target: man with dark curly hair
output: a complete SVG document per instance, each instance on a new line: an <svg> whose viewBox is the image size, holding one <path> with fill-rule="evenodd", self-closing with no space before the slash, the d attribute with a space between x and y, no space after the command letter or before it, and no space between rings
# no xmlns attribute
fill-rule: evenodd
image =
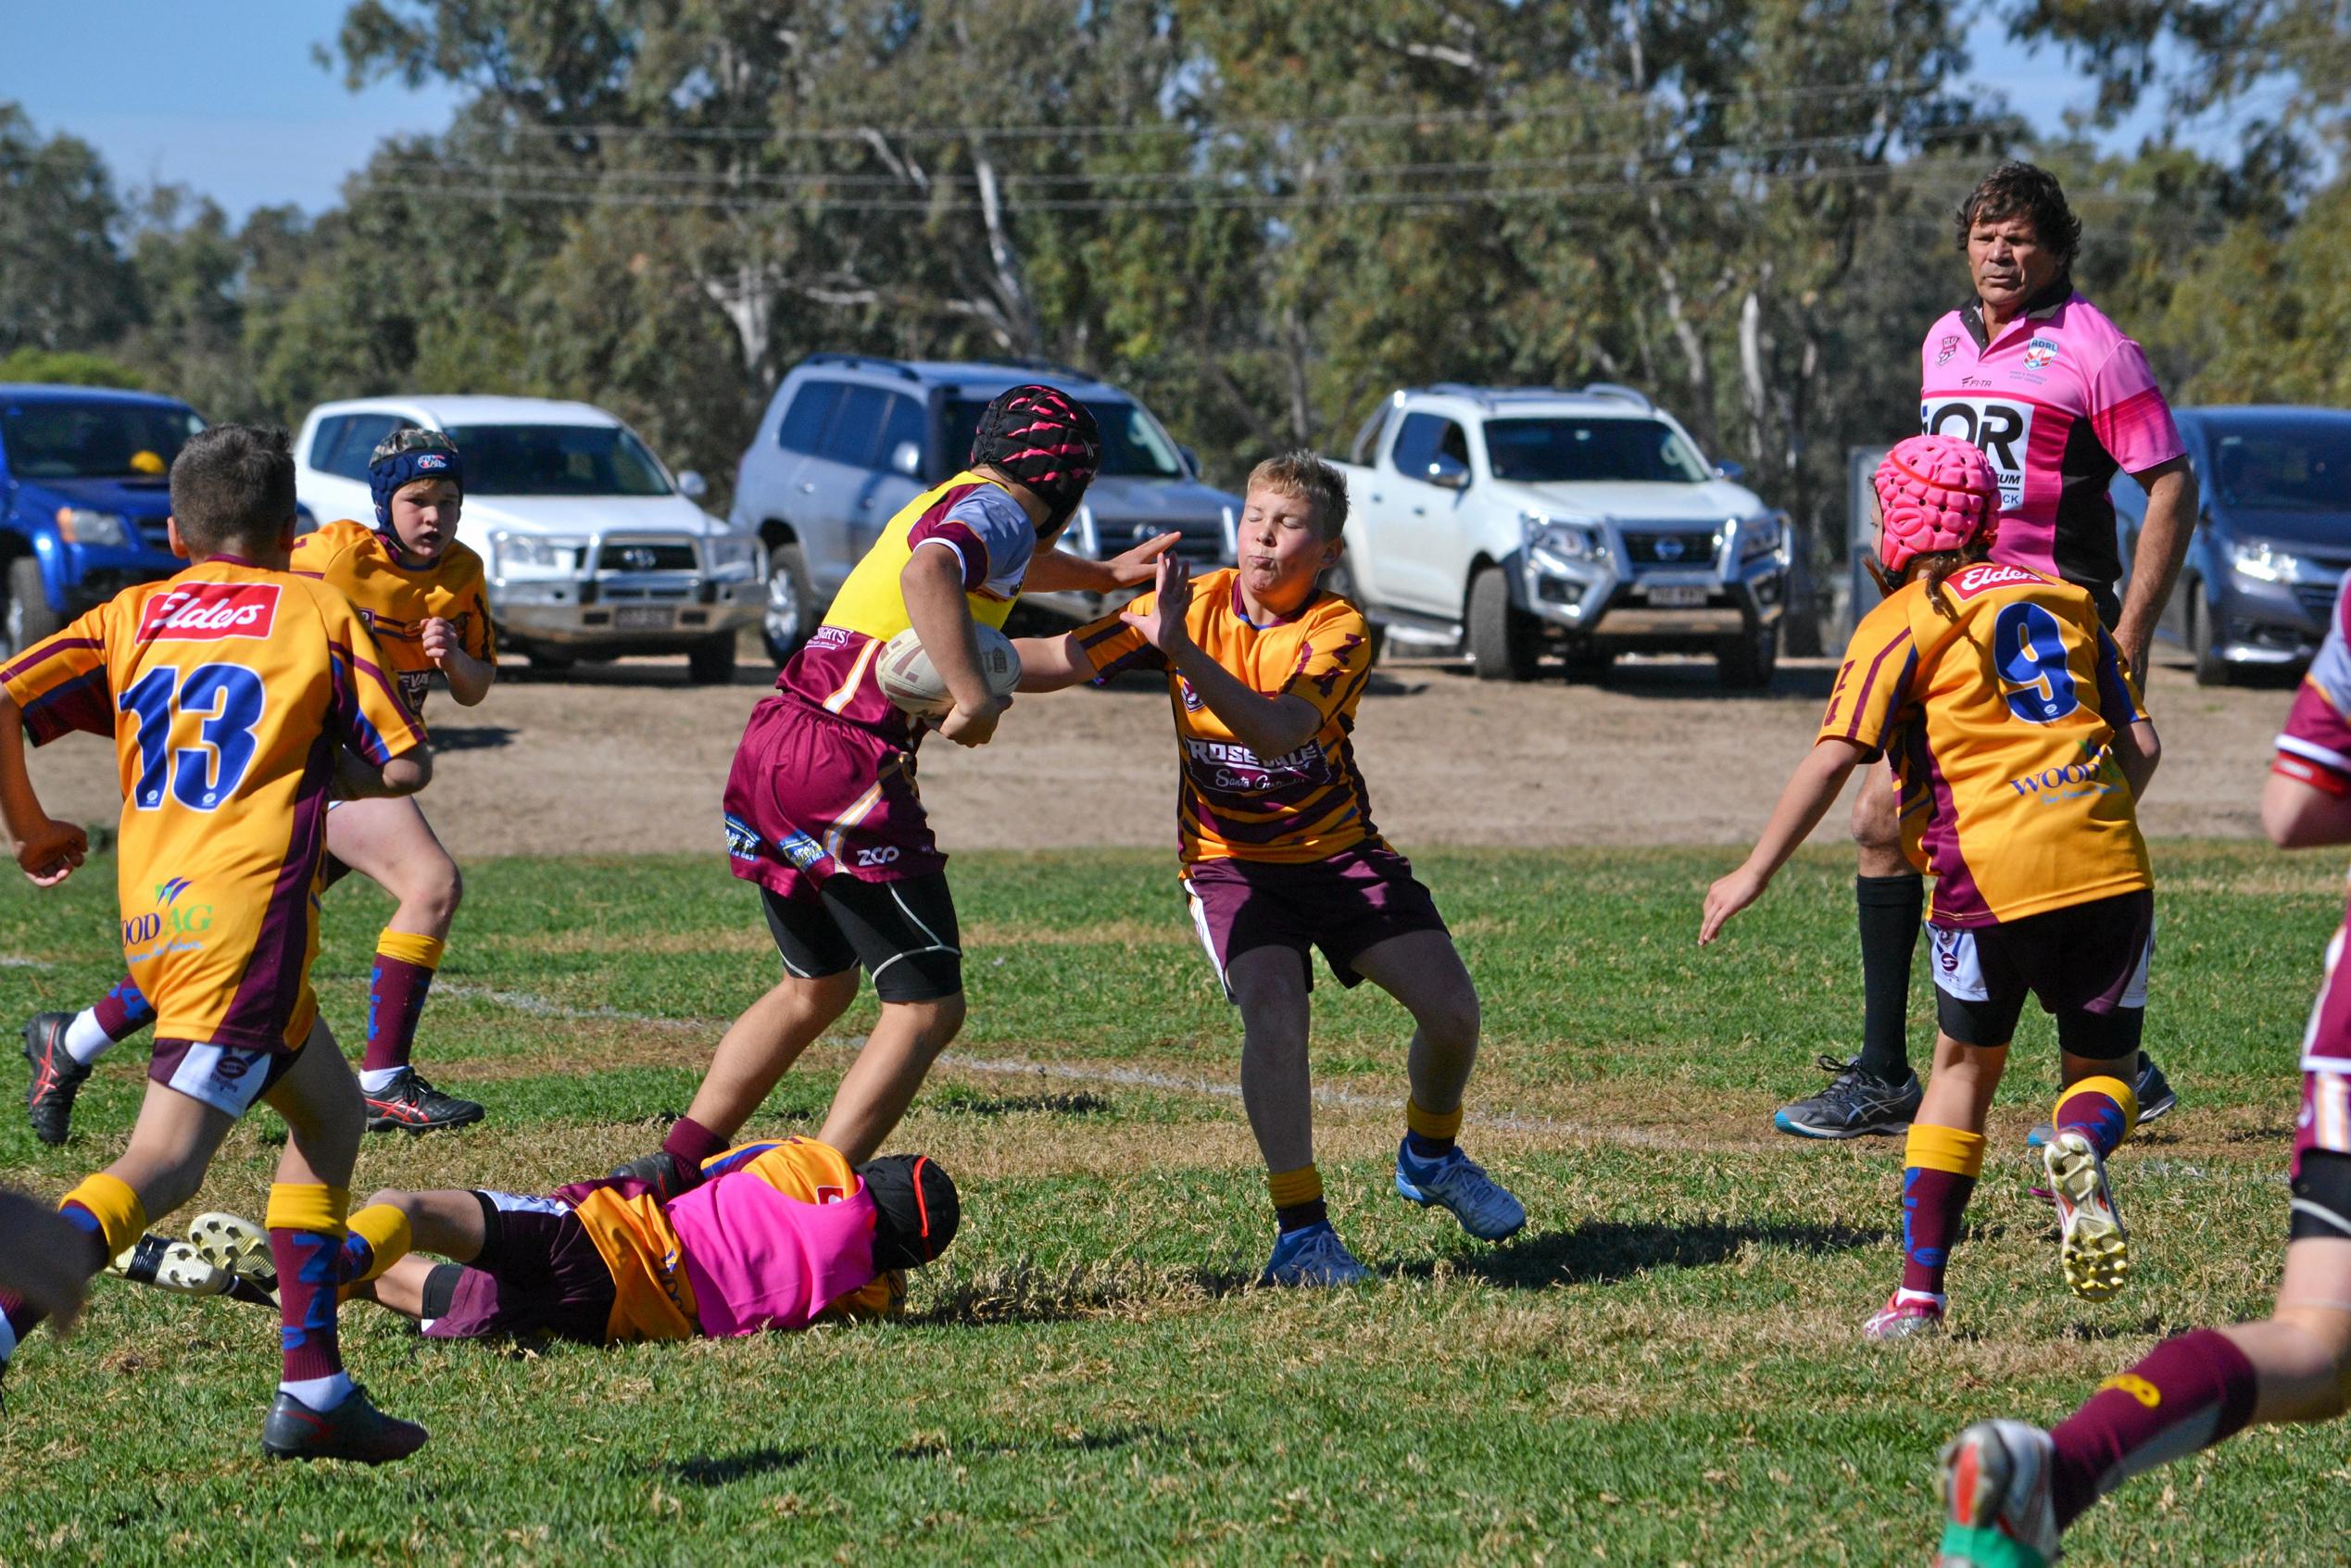
<svg viewBox="0 0 2351 1568"><path fill-rule="evenodd" d="M1963 436L1990 458L2003 501L1993 558L2086 588L2136 680L2144 681L2153 631L2180 571L2197 508L2197 484L2168 407L2139 346L2074 288L2071 274L2081 230L2055 175L2028 162L2005 162L1992 171L1956 208L1956 238L1974 283L1970 299L1935 322L1922 344L1921 432ZM1922 1091L1907 1060L1906 1017L1911 965L1925 899L1921 877L1904 852L1905 828L1933 813L1930 794L1902 800L1883 775L1873 773L1856 797L1852 832L1859 848L1856 885L1866 1000L1862 1051L1851 1060L1820 1060L1836 1076L1821 1094L1781 1108L1774 1125L1792 1135L1826 1139L1899 1131L1915 1116ZM2147 505L2125 597L2115 593L2121 571L2109 484L2119 468L2147 491ZM2133 1082L2143 1123L2166 1114L2177 1102L2160 1070L2143 1055Z"/></svg>

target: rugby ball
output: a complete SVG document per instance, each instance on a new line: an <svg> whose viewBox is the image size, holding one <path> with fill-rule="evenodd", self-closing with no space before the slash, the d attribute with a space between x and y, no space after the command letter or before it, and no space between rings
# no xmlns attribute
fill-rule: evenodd
<svg viewBox="0 0 2351 1568"><path fill-rule="evenodd" d="M916 718L941 719L952 710L954 702L915 632L910 628L896 634L886 645L877 661L876 673L881 691L902 711ZM1012 696L1021 677L1021 661L1010 639L994 627L975 625L980 671L995 696Z"/></svg>

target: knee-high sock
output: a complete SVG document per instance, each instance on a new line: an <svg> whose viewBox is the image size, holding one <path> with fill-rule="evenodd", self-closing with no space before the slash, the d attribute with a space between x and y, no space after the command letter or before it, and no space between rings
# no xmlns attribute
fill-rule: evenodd
<svg viewBox="0 0 2351 1568"><path fill-rule="evenodd" d="M88 1236L87 1251L81 1263L85 1273L95 1274L111 1258L132 1246L145 1228L147 1216L134 1189L106 1172L88 1176L60 1201L58 1214ZM5 1366L20 1338L39 1323L44 1316L14 1292L0 1291L0 1366Z"/></svg>
<svg viewBox="0 0 2351 1568"><path fill-rule="evenodd" d="M372 1204L351 1214L346 1223L346 1234L340 1249L337 1269L337 1283L346 1286L373 1281L412 1248L411 1223L403 1210L389 1204Z"/></svg>
<svg viewBox="0 0 2351 1568"><path fill-rule="evenodd" d="M409 1064L421 1015L446 947L444 939L385 929L380 935L371 982L371 999L361 1071L367 1073L395 1071Z"/></svg>
<svg viewBox="0 0 2351 1568"><path fill-rule="evenodd" d="M2242 1349L2217 1330L2199 1329L2162 1343L2130 1371L2106 1381L2093 1398L2051 1434L2056 1449L2052 1475L2053 1499L2059 1527L2067 1526L2098 1499L2135 1474L2222 1441L2245 1426L2256 1404L2257 1374Z"/></svg>
<svg viewBox="0 0 2351 1568"><path fill-rule="evenodd" d="M349 1201L347 1190L322 1185L279 1184L271 1187L266 1221L273 1261L278 1273L282 1318L283 1381L289 1385L335 1377L342 1372L336 1320L338 1277Z"/></svg>
<svg viewBox="0 0 2351 1568"><path fill-rule="evenodd" d="M1964 1211L1980 1170L1985 1143L1983 1135L1915 1123L1906 1138L1903 1195L1903 1292L1942 1298L1950 1252L1958 1237Z"/></svg>
<svg viewBox="0 0 2351 1568"><path fill-rule="evenodd" d="M1858 1069L1886 1083L1902 1084L1912 1076L1906 1051L1908 1006L1912 962L1924 908L1923 878L1917 872L1907 872L1892 876L1856 876L1855 883L1865 995L1865 1017Z"/></svg>
<svg viewBox="0 0 2351 1568"><path fill-rule="evenodd" d="M2117 1076L2095 1076L2079 1081L2061 1091L2053 1111L2053 1127L2056 1132L2075 1131L2086 1135L2102 1159L2111 1156L2123 1143L2137 1121L2137 1101L2131 1085Z"/></svg>

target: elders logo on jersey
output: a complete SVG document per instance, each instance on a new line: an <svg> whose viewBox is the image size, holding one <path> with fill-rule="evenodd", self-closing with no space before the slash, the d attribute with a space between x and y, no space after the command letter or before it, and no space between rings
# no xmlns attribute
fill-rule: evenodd
<svg viewBox="0 0 2351 1568"><path fill-rule="evenodd" d="M196 583L157 596L146 605L138 633L140 641L217 641L232 638L265 638L270 634L282 588L276 583Z"/></svg>

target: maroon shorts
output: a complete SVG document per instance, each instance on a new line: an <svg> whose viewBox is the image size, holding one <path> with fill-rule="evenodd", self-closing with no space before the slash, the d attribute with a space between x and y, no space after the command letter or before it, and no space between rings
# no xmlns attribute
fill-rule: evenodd
<svg viewBox="0 0 2351 1568"><path fill-rule="evenodd" d="M1407 859L1383 845L1365 843L1318 861L1292 864L1224 859L1201 861L1186 868L1184 879L1199 935L1223 982L1234 959L1260 947L1284 947L1298 953L1312 985L1310 949L1319 947L1342 986L1353 987L1364 978L1351 966L1356 957L1385 939L1414 932L1448 930L1429 893L1414 876Z"/></svg>
<svg viewBox="0 0 2351 1568"><path fill-rule="evenodd" d="M798 698L780 695L763 699L754 709L734 759L722 801L733 873L791 899L836 873L878 882L940 872L947 859L937 846L916 790L914 754L867 730L821 710Z"/></svg>
<svg viewBox="0 0 2351 1568"><path fill-rule="evenodd" d="M2060 1047L2068 1054L2109 1060L2136 1053L2154 942L2154 897L2144 889L1987 926L1956 928L1928 923L1940 1028L1960 1044L1995 1047L2009 1044L2029 994L2056 1019Z"/></svg>
<svg viewBox="0 0 2351 1568"><path fill-rule="evenodd" d="M592 1345L605 1344L617 1292L610 1270L569 1202L562 1198L478 1191L494 1239L477 1266L447 1265L434 1271L428 1287L428 1321L423 1332L433 1337L461 1339L547 1334ZM432 1298L446 1291L446 1305Z"/></svg>

